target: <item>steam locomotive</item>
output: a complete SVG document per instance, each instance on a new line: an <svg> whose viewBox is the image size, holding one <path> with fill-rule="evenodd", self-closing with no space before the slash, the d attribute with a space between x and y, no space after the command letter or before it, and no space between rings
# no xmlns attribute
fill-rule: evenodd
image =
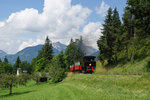
<svg viewBox="0 0 150 100"><path fill-rule="evenodd" d="M96 67L96 63L95 58L97 57L93 56L84 56L82 61L78 62L74 63L76 64L70 65L70 71L75 72L89 73L93 73L93 72Z"/></svg>

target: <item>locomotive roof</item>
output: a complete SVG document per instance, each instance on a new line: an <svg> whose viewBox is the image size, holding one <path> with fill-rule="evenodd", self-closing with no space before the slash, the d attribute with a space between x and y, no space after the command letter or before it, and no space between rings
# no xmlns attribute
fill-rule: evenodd
<svg viewBox="0 0 150 100"><path fill-rule="evenodd" d="M97 57L95 56L84 56L84 59L88 58L92 58L90 59L94 58L93 59Z"/></svg>

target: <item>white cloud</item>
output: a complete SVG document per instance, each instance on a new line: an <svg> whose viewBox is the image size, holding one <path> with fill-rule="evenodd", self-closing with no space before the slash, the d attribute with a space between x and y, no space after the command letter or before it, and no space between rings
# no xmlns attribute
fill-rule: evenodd
<svg viewBox="0 0 150 100"><path fill-rule="evenodd" d="M31 39L27 40L29 41L25 41L19 46L18 51L19 51L25 48L26 47L39 45L37 44L43 44L45 42L40 39L38 39L35 41Z"/></svg>
<svg viewBox="0 0 150 100"><path fill-rule="evenodd" d="M9 47L3 43L0 43L0 49L10 53L14 53L26 47L40 44L44 42L46 36L49 36L50 40L53 42L59 41L63 43L68 44L71 38L79 37L80 35L84 35L89 38L92 37L91 42L92 40L96 41L96 40L100 34L100 29L99 29L101 25L99 22L95 23L90 23L86 25L83 29L83 31L79 30L81 29L79 28L84 26L87 18L90 14L92 12L90 9L86 8L81 5L71 5L71 0L44 0L44 5L43 12L39 14L38 10L31 8L26 8L26 9L19 12L13 13L10 15L8 19L2 22L0 22L0 38L1 42L5 41L7 42L11 40L12 41L6 44L9 44ZM105 8L105 4L103 4L104 6ZM92 45L95 46L96 44ZM11 49L6 49L9 48Z"/></svg>
<svg viewBox="0 0 150 100"><path fill-rule="evenodd" d="M96 8L97 14L99 14L103 17L105 17L106 13L109 8L109 5L108 5L102 0L102 2L99 8Z"/></svg>
<svg viewBox="0 0 150 100"><path fill-rule="evenodd" d="M4 26L6 24L4 22L0 22L0 28Z"/></svg>

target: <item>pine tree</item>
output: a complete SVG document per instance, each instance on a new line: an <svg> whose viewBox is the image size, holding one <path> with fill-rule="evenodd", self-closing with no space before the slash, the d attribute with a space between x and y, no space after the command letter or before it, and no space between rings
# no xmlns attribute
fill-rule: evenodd
<svg viewBox="0 0 150 100"><path fill-rule="evenodd" d="M146 57L144 56L150 55L150 49L149 51L150 47L148 46L150 43L150 24L149 22L150 18L149 14L150 16L150 1L148 0L127 0L127 4L126 11L127 12L131 14L131 22L132 28L130 28L132 32L133 35L131 39L131 56L130 58L132 63L134 59L141 57Z"/></svg>
<svg viewBox="0 0 150 100"><path fill-rule="evenodd" d="M1 57L0 59L0 65L2 62Z"/></svg>
<svg viewBox="0 0 150 100"><path fill-rule="evenodd" d="M132 26L131 23L131 13L125 10L125 12L122 19L123 19L123 27L122 25L123 29L123 42L122 40L123 43L123 47L125 48L123 48L125 52L125 57L127 62L129 60L128 55L129 57L129 50L130 48L129 47L131 43L130 44L130 40L133 36L131 33Z"/></svg>
<svg viewBox="0 0 150 100"><path fill-rule="evenodd" d="M5 72L5 69L2 62L0 64L0 74Z"/></svg>
<svg viewBox="0 0 150 100"><path fill-rule="evenodd" d="M122 46L121 42L122 38L121 29L121 23L118 11L117 12L117 8L115 8L113 12L113 16L111 17L113 17L112 22L112 28L113 26L112 31L113 40L112 43L113 41L113 46L112 47L114 56L115 64L119 63L118 62L118 61L119 52L121 52L121 46L122 48L121 44Z"/></svg>
<svg viewBox="0 0 150 100"><path fill-rule="evenodd" d="M5 59L3 63L0 58L0 75L2 73L12 73L12 67L9 63L8 65L8 61L6 57L5 58Z"/></svg>
<svg viewBox="0 0 150 100"><path fill-rule="evenodd" d="M13 73L16 73L18 68L21 68L21 61L19 56L18 56L14 65L13 69Z"/></svg>
<svg viewBox="0 0 150 100"><path fill-rule="evenodd" d="M103 63L105 59L107 60L109 64L112 63L114 63L114 61L116 65L118 62L119 51L120 53L121 51L121 42L122 38L120 37L122 37L121 30L121 23L118 11L117 12L117 8L116 8L112 11L111 7L110 9L109 7L108 13L106 17L105 22L103 25L103 27L104 27L102 32L103 36L101 36L99 40L97 42L100 52L99 58Z"/></svg>
<svg viewBox="0 0 150 100"><path fill-rule="evenodd" d="M58 67L66 69L65 61L63 53L63 52L62 50L59 54L54 57L53 61L57 63L56 67Z"/></svg>
<svg viewBox="0 0 150 100"><path fill-rule="evenodd" d="M125 9L125 10L122 20L123 18L123 24L121 24L121 23L118 12L116 8L115 8L112 13L112 9L110 8L104 22L103 26L102 35L97 42L98 46L100 51L99 58L103 63L105 59L106 60L107 60L109 64L113 62L118 63L118 61L128 61L130 58L130 62L133 63L135 59L144 58L150 55L150 45L149 47L150 41L150 22L149 24L150 16L147 15L150 15L150 1L148 0L127 0L127 6Z"/></svg>
<svg viewBox="0 0 150 100"><path fill-rule="evenodd" d="M79 62L77 61L82 62L83 58L85 54L85 50L84 52L85 48L85 46L82 39L82 35L80 38L81 39L76 39L74 42L72 38L70 42L70 43L67 47L64 55L65 59L65 61L68 67L76 62Z"/></svg>
<svg viewBox="0 0 150 100"><path fill-rule="evenodd" d="M74 42L72 38L70 41L70 43L67 47L65 51L64 58L65 58L65 62L69 70L69 66L73 64L74 64L74 54L73 56L74 52L75 48L74 49L75 45L74 47Z"/></svg>
<svg viewBox="0 0 150 100"><path fill-rule="evenodd" d="M53 49L51 41L49 39L47 35L45 42L45 43L42 49L42 54L45 59L49 61L53 58L53 50L51 49Z"/></svg>
<svg viewBox="0 0 150 100"><path fill-rule="evenodd" d="M32 67L36 68L33 70L35 71L42 71L46 68L47 64L49 64L53 57L53 49L52 44L48 37L49 36L47 36L44 44L42 48L39 52L37 57L33 59L31 63Z"/></svg>
<svg viewBox="0 0 150 100"><path fill-rule="evenodd" d="M8 60L6 56L5 55L4 62L4 63L8 63Z"/></svg>
<svg viewBox="0 0 150 100"><path fill-rule="evenodd" d="M112 48L114 39L113 40L112 31L112 19L113 21L112 13L113 13L111 8L108 9L108 14L107 14L104 22L105 22L103 25L103 31L102 32L103 36L101 36L99 40L97 42L100 52L99 58L103 61L104 61L104 59L108 60L109 63L111 63L113 58L113 52Z"/></svg>

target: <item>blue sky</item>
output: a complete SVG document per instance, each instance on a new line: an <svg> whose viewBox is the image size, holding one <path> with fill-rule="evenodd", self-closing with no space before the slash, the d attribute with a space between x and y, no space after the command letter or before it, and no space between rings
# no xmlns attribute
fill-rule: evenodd
<svg viewBox="0 0 150 100"><path fill-rule="evenodd" d="M21 50L26 47L31 46L32 46L44 43L45 36L49 36L53 43L59 41L67 45L69 42L71 37L72 38L76 38L80 36L81 35L86 38L84 39L88 41L88 45L92 46L97 49L96 42L100 35L101 37L101 30L104 19L108 8L110 7L114 9L116 6L119 13L122 18L123 11L126 5L126 0L71 0L18 0L1 0L0 3L0 15L1 13L0 20L0 49L5 51L9 53L15 53L20 50Z"/></svg>
<svg viewBox="0 0 150 100"><path fill-rule="evenodd" d="M0 3L0 15L1 13L0 19L1 21L7 19L10 14L14 12L21 11L19 10L24 10L26 8L33 8L37 9L41 14L43 8L44 2L44 0L1 0ZM87 7L93 10L97 7L99 7L102 1L103 0L72 0L71 4L73 5L77 4L81 4L82 6ZM103 1L107 4L112 8L118 7L117 8L119 12L120 16L122 16L124 7L126 6L126 0L105 0ZM91 14L90 21L96 21L101 19L103 18L96 19L100 16L98 16L95 14L92 16Z"/></svg>

